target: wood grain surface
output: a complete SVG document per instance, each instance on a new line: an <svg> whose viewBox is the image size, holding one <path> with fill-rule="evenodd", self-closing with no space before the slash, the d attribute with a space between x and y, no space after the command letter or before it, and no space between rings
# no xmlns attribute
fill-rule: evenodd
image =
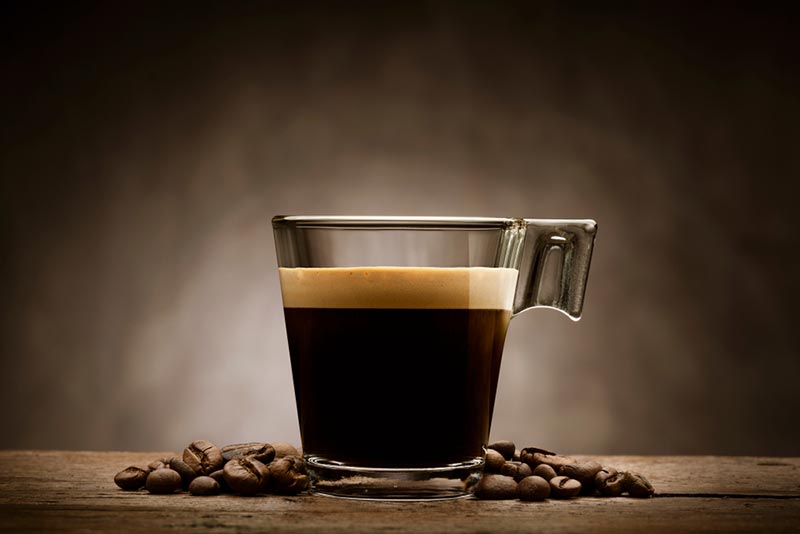
<svg viewBox="0 0 800 534"><path fill-rule="evenodd" d="M800 532L800 458L720 457L649 457L627 456L593 457L605 465L642 472L651 480L658 494L653 498L641 500L628 498L580 498L569 501L550 500L536 504L516 501L481 501L470 498L431 502L382 502L338 499L305 494L293 497L262 496L244 497L229 495L196 498L185 493L170 495L151 495L144 491L124 492L113 483L113 475L128 465L145 463L172 453L29 451L0 451L0 530L11 532L108 532L112 531L193 532L425 532L480 533L530 532L559 533L592 531L600 533L655 532Z"/></svg>

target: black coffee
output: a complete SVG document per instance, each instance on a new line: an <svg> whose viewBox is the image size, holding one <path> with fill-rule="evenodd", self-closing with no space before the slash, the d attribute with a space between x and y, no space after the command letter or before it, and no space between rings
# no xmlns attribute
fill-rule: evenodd
<svg viewBox="0 0 800 534"><path fill-rule="evenodd" d="M510 312L502 310L440 309L374 309L286 308L285 312L303 446L306 453L363 467L414 467L439 466L470 460L482 455L482 447L487 441L500 357Z"/></svg>
<svg viewBox="0 0 800 534"><path fill-rule="evenodd" d="M474 460L483 455L483 446L487 443L504 339L510 315L516 272L511 269L364 267L356 268L281 269L281 284L304 454L354 467L440 467Z"/></svg>

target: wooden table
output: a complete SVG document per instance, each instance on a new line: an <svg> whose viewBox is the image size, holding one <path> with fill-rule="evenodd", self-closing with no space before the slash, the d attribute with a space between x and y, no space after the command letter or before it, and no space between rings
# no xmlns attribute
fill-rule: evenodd
<svg viewBox="0 0 800 534"><path fill-rule="evenodd" d="M642 500L627 498L579 498L569 501L550 500L536 504L516 501L481 501L470 498L433 502L382 502L343 500L312 495L239 497L231 495L197 498L184 493L164 496L118 490L112 480L115 473L129 465L146 463L167 453L28 451L0 451L0 530L12 532L112 531L229 532L442 532L465 533L543 532L653 533L670 532L800 532L800 458L718 457L646 457L634 456L594 457L601 463L644 473L653 483L658 494L653 498Z"/></svg>

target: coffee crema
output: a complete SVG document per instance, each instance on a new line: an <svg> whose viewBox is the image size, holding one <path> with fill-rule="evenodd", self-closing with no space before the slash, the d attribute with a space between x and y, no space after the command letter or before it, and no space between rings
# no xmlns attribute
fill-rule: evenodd
<svg viewBox="0 0 800 534"><path fill-rule="evenodd" d="M304 454L357 467L403 468L451 465L481 458L488 436L504 340L510 317L518 271L504 268L449 268L361 267L353 268L280 268L280 276L297 404Z"/></svg>
<svg viewBox="0 0 800 534"><path fill-rule="evenodd" d="M511 310L512 306L518 271L508 268L469 267L449 268L427 267L364 267L338 268L280 268L279 273L284 307L299 308L373 308L492 309Z"/></svg>

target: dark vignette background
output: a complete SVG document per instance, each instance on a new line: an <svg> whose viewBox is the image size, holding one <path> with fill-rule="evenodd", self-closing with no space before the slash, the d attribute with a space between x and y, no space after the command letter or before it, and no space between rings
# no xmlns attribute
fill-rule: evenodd
<svg viewBox="0 0 800 534"><path fill-rule="evenodd" d="M532 311L515 319L510 328L492 436L571 452L800 455L798 333L798 226L800 93L796 15L762 2L618 3L596 7L557 3L477 2L370 2L2 3L2 82L0 86L0 332L0 448L175 449L200 436L216 441L299 439L269 218L276 213L595 217L600 226L583 321L574 324L555 312Z"/></svg>

